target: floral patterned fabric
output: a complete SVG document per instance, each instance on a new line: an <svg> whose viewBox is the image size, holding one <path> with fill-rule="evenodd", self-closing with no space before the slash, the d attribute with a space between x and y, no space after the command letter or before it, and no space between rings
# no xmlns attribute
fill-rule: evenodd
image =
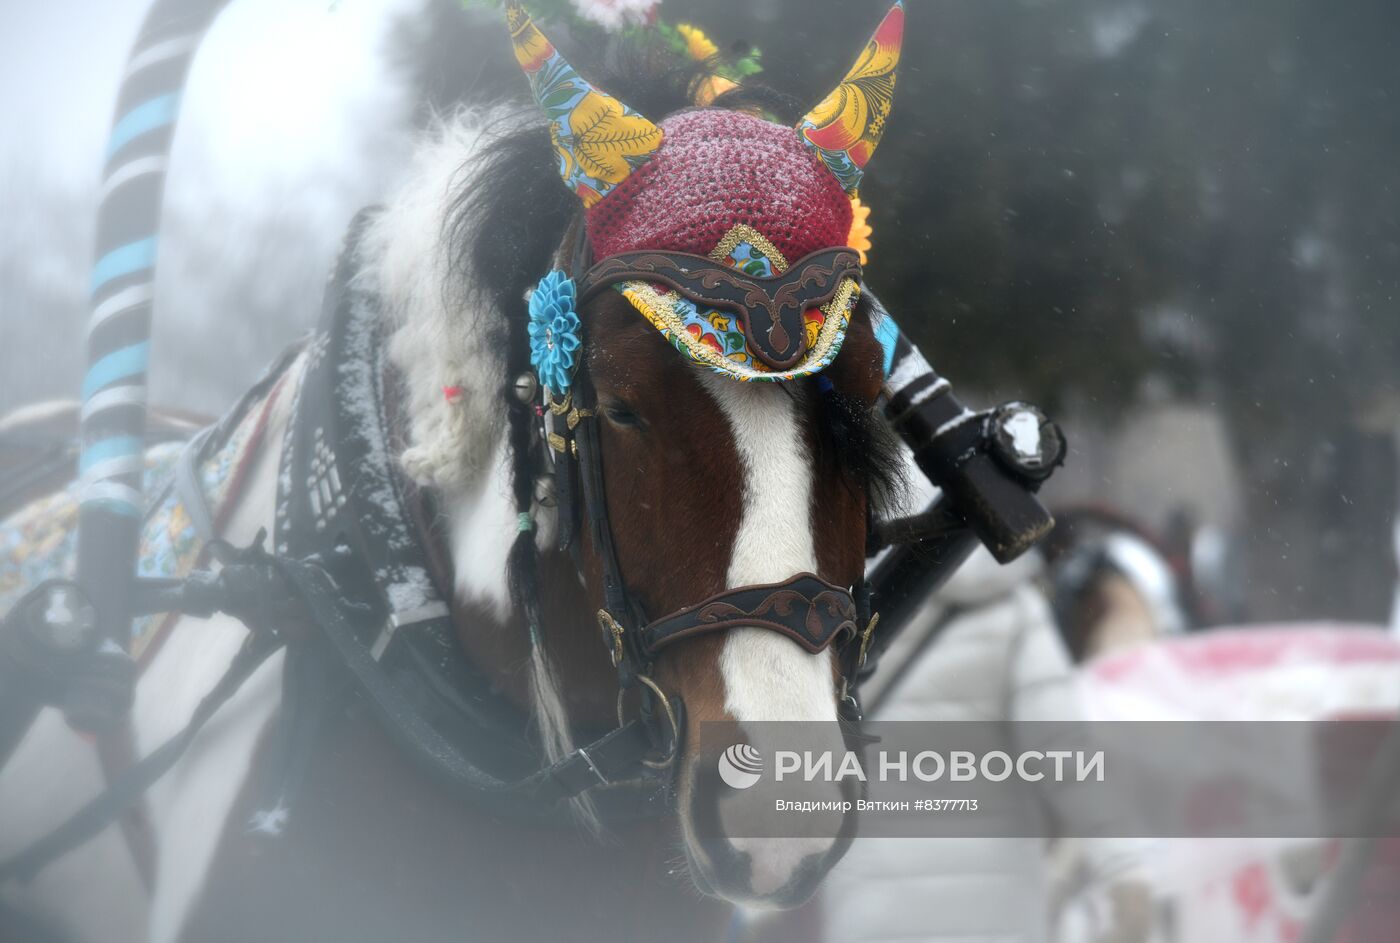
<svg viewBox="0 0 1400 943"><path fill-rule="evenodd" d="M62 490L30 503L0 522L0 612L8 611L24 592L46 579L75 576L79 485L75 480ZM181 577L191 571L203 547L191 519L174 492L165 493L174 475L183 442L157 444L145 453L144 493L150 498L163 497L145 519L140 541L137 572L142 577ZM199 473L209 507L216 510L227 500L229 488L253 441L260 409L253 408L221 449L200 465ZM165 620L161 615L135 619L130 650L138 659Z"/></svg>
<svg viewBox="0 0 1400 943"><path fill-rule="evenodd" d="M549 120L551 139L558 159L560 175L587 207L592 207L654 153L664 138L661 129L620 101L590 86L555 49L517 2L507 5L507 20L517 61L528 77L535 99Z"/></svg>
<svg viewBox="0 0 1400 943"><path fill-rule="evenodd" d="M821 307L803 312L809 354L793 368L776 372L750 353L741 322L727 311L702 307L665 285L633 280L614 285L682 354L718 373L738 380L775 382L811 376L826 368L837 356L845 337L851 313L860 294L857 282L845 278L833 299ZM767 277L787 271L788 263L781 253L755 229L736 225L710 256L755 277Z"/></svg>
<svg viewBox="0 0 1400 943"><path fill-rule="evenodd" d="M561 177L585 205L588 236L597 258L646 249L709 254L756 278L786 272L788 260L850 242L863 256L869 245L869 228L862 216L857 224L852 199L889 116L903 34L904 7L896 1L840 84L794 128L776 125L746 113L716 109L686 110L664 120L665 131L618 100L592 87L565 61L516 0L508 0L506 14L515 54L547 119ZM843 280L830 302L802 314L809 350L797 366L779 371L754 358L740 320L723 311L698 305L665 285L632 280L615 286L681 353L723 375L743 381L780 381L810 376L826 368L840 351L860 289L857 277ZM567 379L548 346L536 343L537 368L561 385ZM691 57L707 55L716 47L690 27L682 33ZM532 340L554 336L540 320Z"/></svg>
<svg viewBox="0 0 1400 943"><path fill-rule="evenodd" d="M853 194L863 178L864 168L880 139L892 105L896 70L900 55L904 23L903 2L897 2L885 16L856 62L839 85L798 124L799 133L848 192Z"/></svg>

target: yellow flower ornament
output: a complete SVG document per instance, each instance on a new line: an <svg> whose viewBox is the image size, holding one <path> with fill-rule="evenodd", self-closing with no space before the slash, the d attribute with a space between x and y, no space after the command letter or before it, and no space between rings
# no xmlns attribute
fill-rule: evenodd
<svg viewBox="0 0 1400 943"><path fill-rule="evenodd" d="M704 61L718 54L718 47L707 36L702 30L690 24L683 23L677 25L676 29L685 40L689 56L696 61Z"/></svg>
<svg viewBox="0 0 1400 943"><path fill-rule="evenodd" d="M868 221L871 209L863 204L859 197L851 197L852 221L847 241L848 247L854 249L858 252L861 264L865 265L868 261L868 254L872 247L871 238L873 230Z"/></svg>

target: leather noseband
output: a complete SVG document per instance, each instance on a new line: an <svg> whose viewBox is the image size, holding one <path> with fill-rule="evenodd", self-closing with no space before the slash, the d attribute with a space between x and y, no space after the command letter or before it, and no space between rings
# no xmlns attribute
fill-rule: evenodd
<svg viewBox="0 0 1400 943"><path fill-rule="evenodd" d="M641 648L649 657L670 644L696 635L743 626L772 630L788 636L812 653L820 652L838 638L853 636L857 630L857 611L854 599L849 592L810 573L801 573L781 583L748 585L717 594L695 605L686 607L647 625L641 631Z"/></svg>

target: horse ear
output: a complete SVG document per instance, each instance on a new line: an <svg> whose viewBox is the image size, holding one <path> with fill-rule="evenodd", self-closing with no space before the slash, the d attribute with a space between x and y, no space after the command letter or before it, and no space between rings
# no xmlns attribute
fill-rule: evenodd
<svg viewBox="0 0 1400 943"><path fill-rule="evenodd" d="M885 16L857 60L840 84L817 106L798 122L797 129L800 137L816 154L849 193L854 193L862 178L864 168L880 139L891 107L904 27L904 8L902 0L898 0Z"/></svg>
<svg viewBox="0 0 1400 943"><path fill-rule="evenodd" d="M656 152L664 137L661 129L622 102L597 89L581 77L544 36L518 2L511 0L505 10L515 55L530 82L535 100L549 120L550 133L559 163L559 174L587 207L592 207Z"/></svg>

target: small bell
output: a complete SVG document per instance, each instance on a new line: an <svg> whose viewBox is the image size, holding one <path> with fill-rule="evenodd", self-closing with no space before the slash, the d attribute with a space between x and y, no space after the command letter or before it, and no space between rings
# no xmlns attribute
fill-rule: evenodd
<svg viewBox="0 0 1400 943"><path fill-rule="evenodd" d="M525 372L518 376L514 382L513 389L516 399L523 404L530 404L535 398L538 387L538 380L533 372Z"/></svg>

